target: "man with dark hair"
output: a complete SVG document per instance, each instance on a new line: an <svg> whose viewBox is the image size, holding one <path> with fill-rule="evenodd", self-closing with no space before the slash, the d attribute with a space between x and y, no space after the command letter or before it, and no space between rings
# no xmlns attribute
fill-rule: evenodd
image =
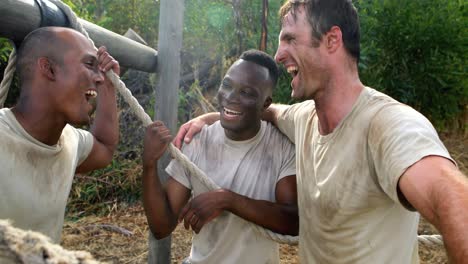
<svg viewBox="0 0 468 264"><path fill-rule="evenodd" d="M264 119L271 121L296 144L298 196L298 204L300 215L300 230L299 253L301 263L419 263L417 233L419 215L416 210L432 223L442 233L448 254L454 263L465 263L468 256L468 180L458 169L429 121L415 110L361 83L358 73L359 45L359 24L357 12L350 0L289 0L281 9L281 29L276 57L277 62L283 64L292 77L292 98L308 100L291 106L281 105L271 105L265 112ZM199 127L218 118L218 114L210 114L196 119L181 127L175 141L177 146L185 136L186 143Z"/></svg>
<svg viewBox="0 0 468 264"><path fill-rule="evenodd" d="M15 107L0 109L0 193L0 219L12 219L14 226L24 229L38 231L52 238L54 242L59 242L64 219L65 207L75 172L85 172L106 166L111 160L118 141L118 124L115 89L103 73L111 69L119 75L119 64L102 47L98 50L80 33L71 29L52 27L44 27L31 32L24 40L18 52L18 70L20 85L20 97ZM89 101L97 95L97 111L90 132L75 128L70 125L89 125L92 106Z"/></svg>
<svg viewBox="0 0 468 264"><path fill-rule="evenodd" d="M143 200L148 223L153 234L159 239L168 236L175 228L179 220L184 222L186 228L191 227L195 233L188 263L279 263L278 244L255 233L249 221L278 233L294 235L298 233L297 199L295 173L295 157L293 144L272 125L261 120L262 113L271 104L271 95L278 76L278 69L272 57L260 51L246 51L228 70L218 91L218 98L221 120L210 126L205 126L190 145L184 146L183 153L213 180L221 189L211 192L176 161L172 161L166 170L170 176L165 187L160 183L156 167L157 161L162 155L171 139L168 129L160 122L156 121L147 128L144 142L143 165Z"/></svg>

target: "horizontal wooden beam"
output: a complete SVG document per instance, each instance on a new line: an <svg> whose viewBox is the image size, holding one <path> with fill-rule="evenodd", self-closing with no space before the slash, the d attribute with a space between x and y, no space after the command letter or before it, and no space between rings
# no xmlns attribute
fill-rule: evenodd
<svg viewBox="0 0 468 264"><path fill-rule="evenodd" d="M0 37L8 38L16 43L20 43L28 33L42 26L67 26L68 22L65 16L59 8L51 2L44 0L0 0ZM112 56L118 60L121 66L147 72L155 72L157 65L157 51L149 47L96 25L80 18L81 22L96 46L106 46Z"/></svg>

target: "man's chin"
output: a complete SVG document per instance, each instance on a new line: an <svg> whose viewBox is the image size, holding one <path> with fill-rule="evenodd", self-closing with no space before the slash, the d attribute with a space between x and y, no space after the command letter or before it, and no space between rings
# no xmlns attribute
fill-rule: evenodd
<svg viewBox="0 0 468 264"><path fill-rule="evenodd" d="M80 120L75 120L77 121L70 122L70 124L76 127L82 127L89 126L91 122L91 117L89 116L86 118L84 118Z"/></svg>

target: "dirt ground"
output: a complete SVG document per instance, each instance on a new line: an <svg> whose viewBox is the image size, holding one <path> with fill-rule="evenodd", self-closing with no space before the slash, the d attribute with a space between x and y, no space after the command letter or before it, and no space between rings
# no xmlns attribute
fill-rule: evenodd
<svg viewBox="0 0 468 264"><path fill-rule="evenodd" d="M67 249L78 250L86 250L99 260L111 263L147 263L148 249L148 228L142 207L138 204L129 206L118 204L110 215L102 217L91 216L81 218L76 221L66 221L64 228L62 246ZM172 235L172 263L178 263L189 254L191 238L191 232L186 230L180 225ZM444 141L452 156L457 162L461 170L467 175L468 155L465 150L468 145L468 139L464 137L453 137ZM448 263L445 251L442 247L427 247L421 244L419 252L422 264L435 264ZM282 245L280 249L281 264L289 264L298 263L298 248L294 246ZM421 219L418 234L437 234L437 230L424 220Z"/></svg>

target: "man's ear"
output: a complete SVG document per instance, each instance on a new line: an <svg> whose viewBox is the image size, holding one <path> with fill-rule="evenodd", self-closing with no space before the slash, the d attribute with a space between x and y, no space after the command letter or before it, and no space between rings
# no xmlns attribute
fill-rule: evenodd
<svg viewBox="0 0 468 264"><path fill-rule="evenodd" d="M326 33L325 37L326 45L327 50L331 53L333 53L343 44L342 41L342 34L341 30L338 26L334 26Z"/></svg>
<svg viewBox="0 0 468 264"><path fill-rule="evenodd" d="M271 96L268 96L265 100L263 107L263 110L267 109L272 103L272 99Z"/></svg>
<svg viewBox="0 0 468 264"><path fill-rule="evenodd" d="M39 71L42 75L51 80L55 80L56 76L55 75L56 73L55 66L48 58L44 57L40 57L37 62L38 63Z"/></svg>

